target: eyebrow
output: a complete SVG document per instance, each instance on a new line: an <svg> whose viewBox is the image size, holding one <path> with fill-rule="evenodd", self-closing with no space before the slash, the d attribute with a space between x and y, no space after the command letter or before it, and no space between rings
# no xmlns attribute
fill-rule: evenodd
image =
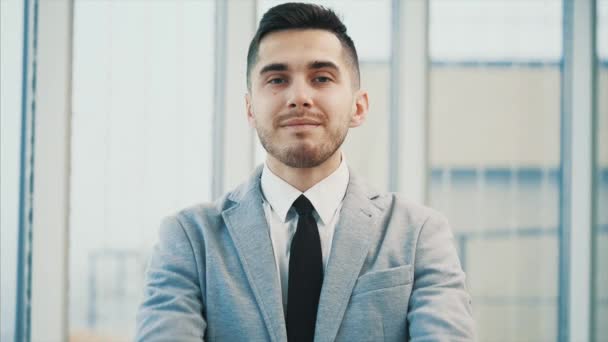
<svg viewBox="0 0 608 342"><path fill-rule="evenodd" d="M259 74L261 75L268 72L275 71L284 71L288 70L288 68L286 64L282 63L273 63L265 66L261 69Z"/></svg>
<svg viewBox="0 0 608 342"><path fill-rule="evenodd" d="M326 68L333 69L339 71L338 66L334 63L330 61L313 61L308 64L308 69L321 69ZM262 75L262 74L274 71L288 71L288 66L284 63L272 63L265 66L260 70L259 74Z"/></svg>
<svg viewBox="0 0 608 342"><path fill-rule="evenodd" d="M338 66L334 63L330 61L315 61L308 64L308 68L311 69L321 69L326 68L333 69L337 71L339 71L339 70Z"/></svg>

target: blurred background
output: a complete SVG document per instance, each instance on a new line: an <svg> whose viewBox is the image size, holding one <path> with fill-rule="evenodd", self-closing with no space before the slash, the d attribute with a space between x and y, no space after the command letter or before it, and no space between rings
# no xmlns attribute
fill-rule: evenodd
<svg viewBox="0 0 608 342"><path fill-rule="evenodd" d="M266 157L253 131L247 126L244 103L246 50L260 17L269 8L284 1L256 0L1 0L1 341L131 341L134 335L135 315L142 296L144 270L162 218L192 204L213 200L239 183ZM396 192L442 211L450 220L473 301L479 341L608 341L608 89L608 0L330 0L312 1L335 9L342 17L359 52L363 87L369 91L371 107L367 123L351 131L344 147L348 163L379 190Z"/></svg>

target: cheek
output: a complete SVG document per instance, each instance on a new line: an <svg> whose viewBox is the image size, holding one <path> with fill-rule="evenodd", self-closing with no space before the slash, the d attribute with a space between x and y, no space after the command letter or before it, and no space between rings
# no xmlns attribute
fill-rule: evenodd
<svg viewBox="0 0 608 342"><path fill-rule="evenodd" d="M276 91L274 91L259 95L261 96L253 103L253 107L255 111L254 113L262 113L266 114L273 113L279 110L281 106L280 94Z"/></svg>
<svg viewBox="0 0 608 342"><path fill-rule="evenodd" d="M256 127L273 127L273 119L275 115L276 111L269 103L263 102L259 102L252 106L253 118L251 119L255 122L252 124Z"/></svg>
<svg viewBox="0 0 608 342"><path fill-rule="evenodd" d="M343 118L350 118L350 117L356 108L355 104L351 101L351 97L349 93L339 93L325 98L320 104L323 108L324 112L331 116ZM343 120L333 120L331 117L330 120L337 121L345 121Z"/></svg>
<svg viewBox="0 0 608 342"><path fill-rule="evenodd" d="M351 107L353 103L354 95L350 87L342 86L333 93L331 97L337 105L338 105L342 108L349 108Z"/></svg>

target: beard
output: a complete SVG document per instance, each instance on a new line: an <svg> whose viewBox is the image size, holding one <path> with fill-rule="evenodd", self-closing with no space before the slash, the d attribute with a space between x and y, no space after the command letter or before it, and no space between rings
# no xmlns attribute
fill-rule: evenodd
<svg viewBox="0 0 608 342"><path fill-rule="evenodd" d="M329 136L323 141L316 142L304 141L297 141L291 144L287 144L276 141L277 136L268 128L258 125L257 132L260 141L265 150L271 155L282 163L290 167L297 168L309 168L316 167L322 164L332 156L339 148L345 140L348 130L348 124L338 126L334 130L329 130Z"/></svg>

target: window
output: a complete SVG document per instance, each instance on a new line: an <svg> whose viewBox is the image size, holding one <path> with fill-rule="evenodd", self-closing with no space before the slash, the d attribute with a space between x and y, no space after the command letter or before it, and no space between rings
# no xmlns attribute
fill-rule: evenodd
<svg viewBox="0 0 608 342"><path fill-rule="evenodd" d="M67 314L70 341L132 340L148 256L155 242L161 218L187 206L208 201L242 180L240 172L263 160L263 152L254 155L243 106L245 43L253 32L253 20L279 1L159 0L45 2L19 0L1 0L0 5L1 154L0 331L1 341L30 336L64 336L63 324L31 325L29 315L39 322ZM560 216L569 214L559 198L574 199L565 184L573 154L591 156L586 146L563 158L559 148L574 146L568 137L574 121L560 121L560 114L577 112L568 106L560 107L560 100L578 96L566 91L572 39L566 40L575 1L439 0L424 2L377 0L310 0L336 10L345 20L359 52L363 87L370 91L370 113L364 126L351 131L344 148L349 164L378 190L411 190L394 185L393 176L422 184L428 179L428 204L444 212L451 222L473 300L479 340L558 340L570 324L599 341L608 334L607 246L608 206L608 96L608 0L596 0L596 84L594 211L591 307L592 321L572 315L578 287L559 292L577 277L565 278L576 269L588 276L588 269L574 264L559 268L560 259L590 254L567 254L568 239L559 239ZM41 197L33 181L34 143L39 161L64 166L65 146L71 146L69 174L38 172L36 179L70 178L68 288L62 270L50 287L48 278L35 272L52 268L45 255L64 250L65 235L52 242L40 237L50 223L44 212L31 209L35 198L38 204L53 203L56 191ZM63 121L51 128L35 117L34 106L41 113L56 112L48 85L34 90L35 81L57 82L51 70L64 60L73 44L72 83L60 81L63 94L72 91L72 117L69 141L54 129L68 127ZM69 306L36 304L34 297L52 288L54 294L69 292ZM424 100L428 100L428 130L409 140L399 140L426 123ZM411 167L422 171L428 146L428 177L403 172ZM51 149L38 137L61 137ZM73 26L51 30L73 15ZM240 139L224 139L219 126ZM56 226L65 233L65 214ZM408 158L420 146L420 158ZM584 220L591 216L584 210L578 211ZM410 95L421 100L413 107ZM424 195L421 184L415 199ZM25 227L19 227L19 218L25 218ZM428 96L426 64L428 44ZM569 232L589 232L588 227Z"/></svg>
<svg viewBox="0 0 608 342"><path fill-rule="evenodd" d="M211 122L213 87L214 1L185 1L76 1L74 17L74 55L70 237L70 251L69 324L71 337L78 340L93 336L109 339L132 339L137 308L141 300L144 271L149 253L156 239L161 218L187 206L211 200Z"/></svg>
<svg viewBox="0 0 608 342"><path fill-rule="evenodd" d="M429 132L429 156L430 164L429 187L430 204L445 213L451 221L472 296L479 341L491 340L498 336L505 340L553 340L557 339L559 234L560 152L560 70L562 43L562 6L560 1L457 1L435 0L430 3L429 45L430 49Z"/></svg>

